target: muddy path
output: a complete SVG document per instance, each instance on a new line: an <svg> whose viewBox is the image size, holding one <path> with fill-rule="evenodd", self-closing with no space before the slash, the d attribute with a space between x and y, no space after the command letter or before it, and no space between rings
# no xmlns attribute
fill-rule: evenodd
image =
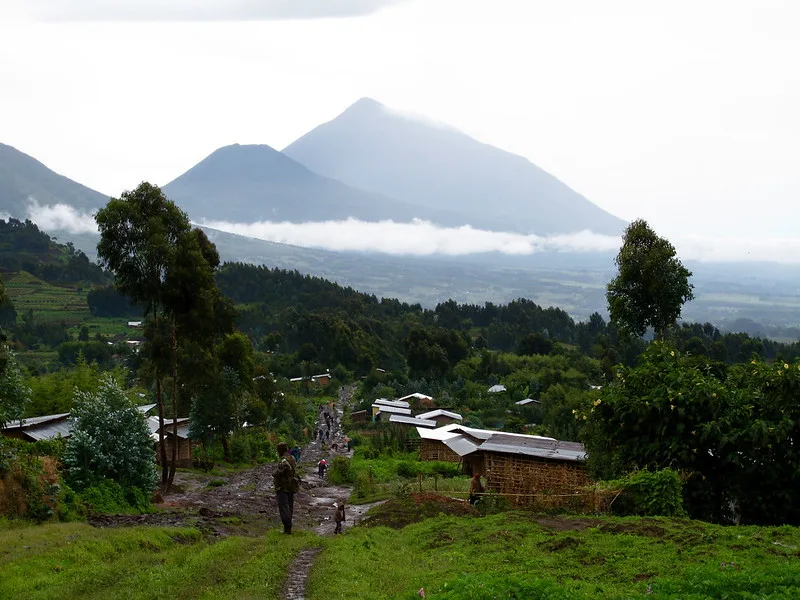
<svg viewBox="0 0 800 600"><path fill-rule="evenodd" d="M157 507L157 512L140 515L102 515L89 518L89 523L101 527L147 525L196 527L209 536L240 535L261 535L269 529L280 527L272 476L274 464L265 464L244 470L214 475L191 472L176 472L172 490ZM302 448L298 468L303 481L299 492L295 496L294 529L310 529L321 535L332 535L334 530L334 516L336 505L347 500L351 492L350 487L329 485L326 477L318 476L317 465L322 457L330 464L335 456L352 456L346 449L345 436L341 426L343 410L351 401L354 387L344 385L335 404L323 408L317 417L316 428L327 432L325 409L330 417L330 431L328 439L317 438ZM370 505L346 507L345 529L359 522Z"/></svg>

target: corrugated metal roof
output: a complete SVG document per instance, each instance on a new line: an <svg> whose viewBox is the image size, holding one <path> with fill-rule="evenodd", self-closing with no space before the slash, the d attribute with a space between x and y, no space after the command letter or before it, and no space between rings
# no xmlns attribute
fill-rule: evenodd
<svg viewBox="0 0 800 600"><path fill-rule="evenodd" d="M71 419L65 418L61 420L50 421L37 425L31 427L25 426L22 431L24 436L36 441L56 438L60 436L65 438L71 436L71 431L72 423Z"/></svg>
<svg viewBox="0 0 800 600"><path fill-rule="evenodd" d="M503 392L507 391L505 386L500 384L498 384L490 387L487 391L490 393L496 393Z"/></svg>
<svg viewBox="0 0 800 600"><path fill-rule="evenodd" d="M527 398L516 402L515 404L520 406L524 406L532 403L537 404L541 403L540 402L540 401L535 399L529 398Z"/></svg>
<svg viewBox="0 0 800 600"><path fill-rule="evenodd" d="M433 397L417 392L410 394L398 399L400 401L409 400L407 399L413 398L421 400L433 400Z"/></svg>
<svg viewBox="0 0 800 600"><path fill-rule="evenodd" d="M61 414L48 415L36 417L26 418L21 421L17 421L8 424L3 428L7 430L14 429L25 429L29 427L52 421L60 420L69 417L70 413L59 413Z"/></svg>
<svg viewBox="0 0 800 600"><path fill-rule="evenodd" d="M428 419L433 418L439 416L444 416L458 420L462 420L462 416L460 414L452 412L442 409L437 409L428 412L416 415L417 418Z"/></svg>
<svg viewBox="0 0 800 600"><path fill-rule="evenodd" d="M419 427L428 428L435 428L438 423L433 420L421 419L423 418L392 414L389 419L389 422L394 423L399 423L411 425L415 425Z"/></svg>
<svg viewBox="0 0 800 600"><path fill-rule="evenodd" d="M524 436L530 439L524 439L518 436L502 433L498 433L480 445L480 451L514 454L519 454L555 460L582 461L586 459L586 452L584 446L579 443L544 439L531 436Z"/></svg>
<svg viewBox="0 0 800 600"><path fill-rule="evenodd" d="M391 406L379 405L372 405L379 409L379 413L392 414L406 415L410 416L412 413L411 409L407 408L403 408Z"/></svg>
<svg viewBox="0 0 800 600"><path fill-rule="evenodd" d="M454 436L443 440L443 443L460 456L464 456L473 452L479 448L479 445L463 435L456 435Z"/></svg>
<svg viewBox="0 0 800 600"><path fill-rule="evenodd" d="M157 404L153 403L155 404L149 404L145 405L137 406L137 408L140 412L145 413L149 412L149 411L157 406Z"/></svg>
<svg viewBox="0 0 800 600"><path fill-rule="evenodd" d="M397 400L397 401L390 400L383 398L374 401L373 406L377 405L384 406L388 406L400 408L409 408L411 405L407 402Z"/></svg>
<svg viewBox="0 0 800 600"><path fill-rule="evenodd" d="M422 439L427 439L441 441L453 437L459 434L452 431L452 424L444 427L440 427L431 430L418 428L418 432Z"/></svg>

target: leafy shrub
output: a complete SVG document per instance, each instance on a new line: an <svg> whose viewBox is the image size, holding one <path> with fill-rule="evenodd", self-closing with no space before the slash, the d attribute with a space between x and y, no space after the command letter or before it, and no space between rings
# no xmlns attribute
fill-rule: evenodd
<svg viewBox="0 0 800 600"><path fill-rule="evenodd" d="M655 471L639 471L613 481L602 482L601 486L610 489L620 489L621 493L612 506L613 514L622 515L659 516L685 516L685 511L683 505L683 484L680 474L671 468Z"/></svg>
<svg viewBox="0 0 800 600"><path fill-rule="evenodd" d="M49 457L19 456L7 451L6 458L6 467L1 471L0 484L0 514L16 517L21 517L42 522L54 517L59 491L59 481L55 460Z"/></svg>
<svg viewBox="0 0 800 600"><path fill-rule="evenodd" d="M144 417L127 397L125 393L111 376L106 375L101 382L99 393L76 392L73 413L74 425L64 453L64 464L68 470L68 482L79 491L111 478L125 488L138 488L151 492L155 487L157 474L150 430Z"/></svg>
<svg viewBox="0 0 800 600"><path fill-rule="evenodd" d="M89 512L100 513L117 513L144 512L150 509L150 503L146 492L134 487L125 488L115 481L110 479L104 479L95 482L92 486L86 488L80 492L81 501Z"/></svg>
<svg viewBox="0 0 800 600"><path fill-rule="evenodd" d="M216 461L214 453L205 447L203 446L198 446L193 449L193 459L192 463L194 467L199 468L207 472L214 468Z"/></svg>
<svg viewBox="0 0 800 600"><path fill-rule="evenodd" d="M370 472L363 470L365 471L359 471L356 475L354 485L354 493L357 498L364 498L372 495L375 493L376 489L375 481Z"/></svg>
<svg viewBox="0 0 800 600"><path fill-rule="evenodd" d="M507 498L498 494L485 493L479 499L475 506L480 515L487 515L494 514L508 510L510 506L510 504Z"/></svg>
<svg viewBox="0 0 800 600"><path fill-rule="evenodd" d="M229 443L231 461L238 464L243 463L249 463L253 461L253 452L251 447L250 438L243 432L238 432L231 436Z"/></svg>
<svg viewBox="0 0 800 600"><path fill-rule="evenodd" d="M340 484L350 482L352 474L350 470L350 459L342 456L336 456L331 463L328 473L329 482L333 484Z"/></svg>
<svg viewBox="0 0 800 600"><path fill-rule="evenodd" d="M402 461L397 463L397 473L400 477L407 478L407 479L416 477L420 470L417 464L409 461Z"/></svg>

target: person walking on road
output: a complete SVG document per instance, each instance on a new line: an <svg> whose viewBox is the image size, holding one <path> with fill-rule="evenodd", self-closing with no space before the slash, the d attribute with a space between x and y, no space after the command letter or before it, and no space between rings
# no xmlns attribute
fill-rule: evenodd
<svg viewBox="0 0 800 600"><path fill-rule="evenodd" d="M274 483L280 518L283 525L285 534L291 534L292 526L294 495L300 488L300 479L296 472L296 465L294 457L289 452L288 445L284 442L280 442L277 447L279 461L273 474Z"/></svg>
<svg viewBox="0 0 800 600"><path fill-rule="evenodd" d="M325 459L324 458L319 461L318 466L318 477L323 478L326 470L327 468L327 463Z"/></svg>

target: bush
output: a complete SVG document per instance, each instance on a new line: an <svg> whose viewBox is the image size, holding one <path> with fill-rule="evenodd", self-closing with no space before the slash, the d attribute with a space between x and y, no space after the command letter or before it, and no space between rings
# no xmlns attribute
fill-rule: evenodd
<svg viewBox="0 0 800 600"><path fill-rule="evenodd" d="M350 470L350 459L342 456L336 456L332 461L328 473L328 479L331 484L340 484L350 482L352 474Z"/></svg>
<svg viewBox="0 0 800 600"><path fill-rule="evenodd" d="M655 471L637 471L617 480L601 482L600 486L607 489L620 489L621 493L612 506L613 513L622 516L630 515L647 516L682 516L686 514L683 505L683 484L680 474L671 468Z"/></svg>
<svg viewBox="0 0 800 600"><path fill-rule="evenodd" d="M53 517L55 513L60 486L55 460L49 457L25 456L18 456L8 453L6 457L6 468L1 471L0 484L0 514L16 517L21 517L39 522L45 521Z"/></svg>
<svg viewBox="0 0 800 600"><path fill-rule="evenodd" d="M150 509L150 504L147 493L136 487L124 488L117 482L109 479L103 479L80 492L81 499L87 510L94 513L117 513L144 512Z"/></svg>
<svg viewBox="0 0 800 600"><path fill-rule="evenodd" d="M398 476L409 479L417 476L420 470L418 465L409 461L402 461L397 463L397 472Z"/></svg>
<svg viewBox="0 0 800 600"><path fill-rule="evenodd" d="M68 481L78 491L112 478L124 488L139 488L150 492L155 488L157 476L151 433L145 418L127 397L125 393L111 376L107 375L101 381L99 392L95 393L75 391L75 407L71 413L74 420L72 435L66 443L63 462L68 469Z"/></svg>

